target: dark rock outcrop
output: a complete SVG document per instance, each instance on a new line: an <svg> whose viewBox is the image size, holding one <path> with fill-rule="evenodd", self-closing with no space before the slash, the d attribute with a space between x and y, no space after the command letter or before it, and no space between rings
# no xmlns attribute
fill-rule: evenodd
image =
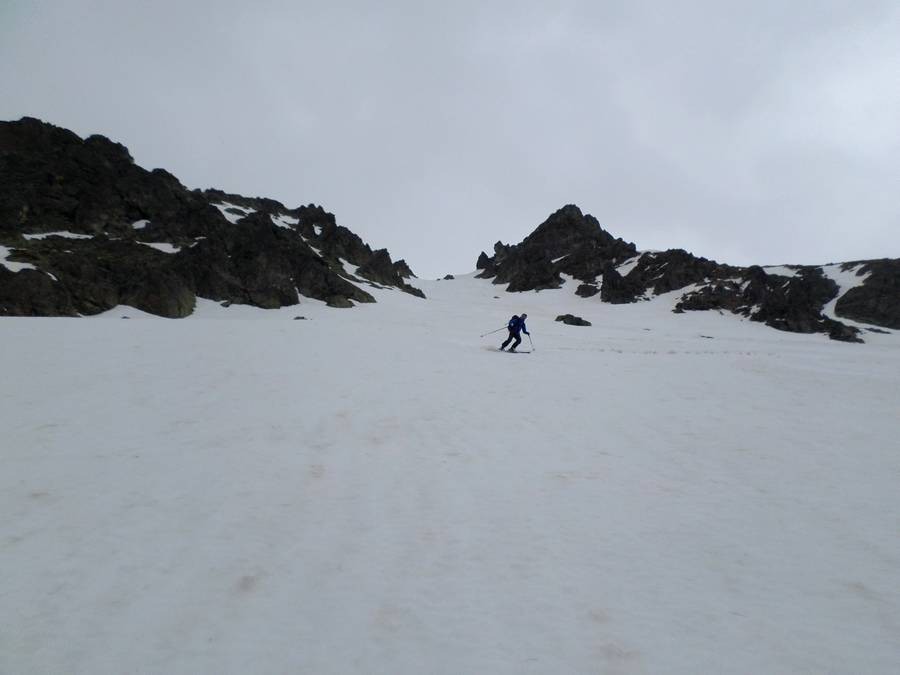
<svg viewBox="0 0 900 675"><path fill-rule="evenodd" d="M580 317L569 314L564 314L556 317L555 321L561 322L567 325L578 326L591 326L592 324L588 321Z"/></svg>
<svg viewBox="0 0 900 675"><path fill-rule="evenodd" d="M824 314L825 307L839 295L838 285L817 266L786 266L775 275L758 266L745 268L721 264L679 249L639 254L633 244L627 243L602 230L595 218L570 205L558 210L518 245L495 244L492 258L482 251L477 263L481 278L492 278L496 284L507 284L510 292L559 287L565 274L581 282L574 292L584 298L600 295L601 301L616 304L632 303L675 291L683 292L673 311L678 312L712 310L732 312L784 331L827 334L835 340L860 341L859 330ZM900 328L900 260L880 260L846 264L843 270L856 269L858 275L866 275L865 281L839 298L834 309L837 316L890 328Z"/></svg>
<svg viewBox="0 0 900 675"><path fill-rule="evenodd" d="M13 251L12 260L31 263L38 269L12 273L0 264L0 315L63 315L94 314L124 303L157 315L176 318L191 314L197 296L270 308L298 304L302 296L319 299L337 308L375 300L363 287L367 285L391 286L422 297L422 292L406 283L413 273L403 261L393 262L385 249L374 251L351 231L336 224L334 216L315 204L289 209L276 200L230 194L217 190L187 190L174 176L161 169L148 171L136 165L125 147L98 135L83 139L68 131L28 117L16 122L0 122L0 243ZM346 272L344 262L357 266L359 278ZM45 236L60 231L65 236Z"/></svg>
<svg viewBox="0 0 900 675"><path fill-rule="evenodd" d="M685 294L677 304L674 311L679 312L689 311L720 310L734 311L745 304L740 294L738 285L732 281L725 281L712 283L691 293Z"/></svg>
<svg viewBox="0 0 900 675"><path fill-rule="evenodd" d="M508 292L557 288L562 284L562 273L587 281L595 279L608 262L619 263L636 254L634 245L615 238L603 229L593 216L583 214L577 206L568 205L554 213L520 244L508 246L499 242L495 245L493 258L482 252L476 264L480 278L493 278L495 284L508 284Z"/></svg>
<svg viewBox="0 0 900 675"><path fill-rule="evenodd" d="M803 333L826 332L832 339L848 341L859 341L857 329L824 316L822 312L826 304L835 298L839 290L835 282L824 275L821 268L809 266L796 266L794 276L768 274L760 267L754 266L743 270L730 270L740 274L739 278L712 281L682 296L675 308L675 312L706 310L724 310L740 314L754 321L758 321L780 330Z"/></svg>
<svg viewBox="0 0 900 675"><path fill-rule="evenodd" d="M410 294L424 298L424 293L419 289L409 285L399 273L397 268L391 259L387 249L379 249L369 254L357 270L357 274L376 283L388 286L394 286Z"/></svg>
<svg viewBox="0 0 900 675"><path fill-rule="evenodd" d="M739 272L737 268L719 264L701 257L697 257L682 249L672 249L658 253L643 254L629 276L641 281L640 285L657 295L680 289L692 284L700 283L710 279L724 279L732 277Z"/></svg>
<svg viewBox="0 0 900 675"><path fill-rule="evenodd" d="M824 321L824 326L827 330L828 336L833 340L856 343L864 343L863 339L859 337L860 333L859 329L855 327L849 326L840 322L826 318Z"/></svg>
<svg viewBox="0 0 900 675"><path fill-rule="evenodd" d="M36 270L24 269L14 274L0 265L0 315L31 316L76 316L77 312L70 293L63 286L54 282L50 276Z"/></svg>
<svg viewBox="0 0 900 675"><path fill-rule="evenodd" d="M258 212L244 217L227 237L219 239L205 238L185 250L181 260L177 261L184 277L190 279L199 296L217 300L249 304L265 308L275 308L297 304L301 295L322 300L334 307L352 307L351 301L374 302L372 296L340 275L300 237L290 230L274 225L269 216Z"/></svg>
<svg viewBox="0 0 900 675"><path fill-rule="evenodd" d="M585 283L578 286L575 292L575 294L581 297L587 298L588 297L592 297L601 291L600 290L595 283Z"/></svg>
<svg viewBox="0 0 900 675"><path fill-rule="evenodd" d="M504 259L510 247L505 245L498 241L494 246L494 257L488 257L486 253L482 251L476 263L476 269L481 270L477 277L486 279L495 277L497 274L497 268L498 260Z"/></svg>
<svg viewBox="0 0 900 675"><path fill-rule="evenodd" d="M607 262L602 274L603 280L600 292L601 300L614 304L623 304L635 302L644 294L645 290L638 277L630 274L624 277L616 270L612 263Z"/></svg>
<svg viewBox="0 0 900 675"><path fill-rule="evenodd" d="M838 316L860 322L896 329L900 329L900 259L885 259L866 262L862 264L850 263L844 266L847 271L859 265L856 276L869 274L862 284L847 291L836 303L835 312Z"/></svg>
<svg viewBox="0 0 900 675"><path fill-rule="evenodd" d="M749 312L750 319L763 322L770 326L783 330L802 333L825 332L825 318L821 313L824 305L837 295L839 288L835 282L825 277L820 268L809 267L800 269L798 275L793 277L767 276L765 288L757 286L751 291L758 300L759 309Z"/></svg>
<svg viewBox="0 0 900 675"><path fill-rule="evenodd" d="M414 278L415 276L411 269L404 259L400 259L394 263L395 272L399 276L404 279Z"/></svg>

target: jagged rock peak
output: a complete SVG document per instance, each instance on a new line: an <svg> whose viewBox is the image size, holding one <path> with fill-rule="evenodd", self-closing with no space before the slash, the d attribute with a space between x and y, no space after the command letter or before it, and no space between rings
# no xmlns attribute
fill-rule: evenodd
<svg viewBox="0 0 900 675"><path fill-rule="evenodd" d="M555 248L558 252L589 239L598 238L606 240L614 239L610 234L603 230L598 220L589 214L585 215L577 205L570 204L563 207L552 214L529 235L521 243L526 245L538 243Z"/></svg>
<svg viewBox="0 0 900 675"><path fill-rule="evenodd" d="M558 287L562 282L562 274L573 276L586 282L593 282L608 263L617 264L636 254L635 245L614 237L602 228L595 217L584 214L578 206L569 204L553 213L519 244L510 246L497 242L494 247L494 257L489 257L483 251L476 264L482 278L493 278L496 284L509 283L508 291L535 290Z"/></svg>
<svg viewBox="0 0 900 675"><path fill-rule="evenodd" d="M38 151L48 153L58 153L82 145L96 153L102 154L113 160L133 164L133 159L124 145L114 142L102 135L92 135L83 140L72 131L47 123L35 118L26 116L17 121L0 122L0 152L9 153Z"/></svg>

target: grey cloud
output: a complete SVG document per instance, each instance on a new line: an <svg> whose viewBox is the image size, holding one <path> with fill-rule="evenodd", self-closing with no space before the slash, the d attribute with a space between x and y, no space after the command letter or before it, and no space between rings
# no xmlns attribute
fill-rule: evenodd
<svg viewBox="0 0 900 675"><path fill-rule="evenodd" d="M647 248L682 247L729 262L809 262L900 255L900 86L900 10L894 2L760 2L682 2L445 3L285 2L234 3L14 2L0 11L0 118L35 115L85 134L101 132L126 144L142 165L167 167L191 187L216 186L239 192L272 196L291 204L320 202L373 245L387 247L427 277L472 269L476 254L497 239L517 242L553 210L572 201L593 214L612 232Z"/></svg>

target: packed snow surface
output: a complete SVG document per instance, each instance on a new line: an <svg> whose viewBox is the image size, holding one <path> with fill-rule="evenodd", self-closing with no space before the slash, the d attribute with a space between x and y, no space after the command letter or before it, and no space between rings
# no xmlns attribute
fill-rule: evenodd
<svg viewBox="0 0 900 675"><path fill-rule="evenodd" d="M293 229L293 227L299 223L299 219L285 214L277 214L279 215L270 216L270 218L275 225L287 229Z"/></svg>
<svg viewBox="0 0 900 675"><path fill-rule="evenodd" d="M123 306L97 319L2 319L0 402L0 673L736 673L897 673L900 644L900 334L867 334L864 346L787 333L712 312L671 314L678 292L626 307L575 298L573 282L561 290L509 295L487 281L459 275L455 281L418 282L430 299L370 288L380 302L340 311L312 301L274 312L200 301L195 317L163 321ZM478 337L525 311L536 351L516 356L495 351L506 331ZM563 312L585 317L593 327L569 327L553 320Z"/></svg>

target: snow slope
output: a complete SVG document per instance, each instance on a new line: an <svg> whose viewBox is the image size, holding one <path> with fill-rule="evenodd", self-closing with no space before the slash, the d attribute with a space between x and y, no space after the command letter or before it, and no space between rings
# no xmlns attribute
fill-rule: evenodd
<svg viewBox="0 0 900 675"><path fill-rule="evenodd" d="M867 334L865 346L782 332L716 312L670 314L678 293L626 307L575 298L573 288L512 295L470 276L420 283L430 300L373 288L379 303L340 311L314 301L274 312L202 301L195 316L179 321L156 319L124 307L97 319L2 319L0 400L0 673L896 673L900 651L900 334ZM536 353L517 356L492 351L505 334L478 337L525 310ZM552 320L567 311L594 322L590 328L570 327Z"/></svg>

